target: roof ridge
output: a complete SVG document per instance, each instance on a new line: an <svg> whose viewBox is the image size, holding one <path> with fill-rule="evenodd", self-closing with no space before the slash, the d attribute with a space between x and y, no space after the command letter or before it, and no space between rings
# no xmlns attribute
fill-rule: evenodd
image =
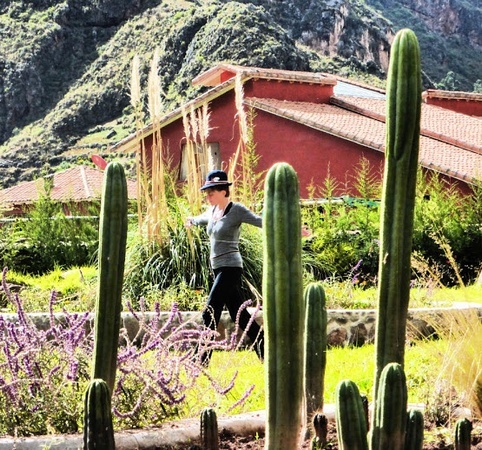
<svg viewBox="0 0 482 450"><path fill-rule="evenodd" d="M335 85L337 82L335 76L322 72L297 71L282 69L265 68L249 66L242 66L225 63L221 63L217 65L193 78L192 85L203 85L207 86L212 85L216 86L223 83L216 81L212 81L217 79L216 75L224 71L231 72L235 74L232 78L239 74L245 79L256 78L261 78L290 81L295 81L326 84Z"/></svg>
<svg viewBox="0 0 482 450"><path fill-rule="evenodd" d="M433 89L427 89L422 93L422 98L450 98L466 100L478 101L482 101L482 93L473 92L457 91L453 91Z"/></svg>
<svg viewBox="0 0 482 450"><path fill-rule="evenodd" d="M367 109L336 96L332 96L330 99L330 103L337 106L344 108L353 112L362 114L363 115L377 120L385 123L385 114L380 114L372 110Z"/></svg>

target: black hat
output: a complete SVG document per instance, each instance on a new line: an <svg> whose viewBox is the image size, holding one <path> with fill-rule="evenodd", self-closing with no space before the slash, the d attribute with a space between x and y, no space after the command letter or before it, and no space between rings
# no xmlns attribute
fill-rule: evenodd
<svg viewBox="0 0 482 450"><path fill-rule="evenodd" d="M207 174L205 184L199 189L204 190L209 188L213 188L221 186L228 186L232 185L232 182L229 182L227 176L226 172L219 170L213 170Z"/></svg>

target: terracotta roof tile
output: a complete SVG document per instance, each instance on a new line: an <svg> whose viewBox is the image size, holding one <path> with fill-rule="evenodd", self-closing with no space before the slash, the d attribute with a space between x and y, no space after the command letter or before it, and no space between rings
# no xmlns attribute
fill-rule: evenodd
<svg viewBox="0 0 482 450"><path fill-rule="evenodd" d="M369 99L356 99L350 98L349 104L353 106L350 110L333 105L283 101L271 99L252 98L244 100L249 105L287 119L292 120L310 127L357 143L379 151L384 151L385 143L384 105L384 101ZM427 135L422 135L420 142L420 161L421 165L462 180L469 181L476 179L482 179L482 152L467 149L452 142L444 142ZM422 109L422 126L430 130L440 130L442 124L437 124L436 119L430 116L433 107ZM458 117L450 117L457 113L449 112L445 119L457 122ZM478 136L482 130L470 130L470 136ZM454 128L454 134L461 139L465 136ZM475 119L474 125L480 125L480 121ZM463 115L459 115L464 117L464 121L472 119ZM480 143L480 139L474 142ZM475 143L472 147L478 147Z"/></svg>
<svg viewBox="0 0 482 450"><path fill-rule="evenodd" d="M61 172L55 173L47 178L53 178L53 186L50 195L52 200L64 202L69 201L88 201L100 198L104 173L100 170L86 166L76 166ZM24 182L17 185L0 191L0 203L7 204L26 204L34 202L39 199L40 195L45 193L44 177L36 180L28 182ZM136 198L136 182L128 179L128 192L129 198Z"/></svg>
<svg viewBox="0 0 482 450"><path fill-rule="evenodd" d="M421 122L421 134L427 136L447 142L475 152L482 153L482 119L477 117L461 114L448 109L432 105L422 103ZM332 103L344 108L377 118L383 121L385 116L385 101L368 98L357 98L341 96L332 97Z"/></svg>

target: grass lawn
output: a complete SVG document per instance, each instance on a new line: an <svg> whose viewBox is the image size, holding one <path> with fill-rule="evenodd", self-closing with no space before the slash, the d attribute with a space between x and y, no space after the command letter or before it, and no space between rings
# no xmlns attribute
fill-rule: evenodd
<svg viewBox="0 0 482 450"><path fill-rule="evenodd" d="M201 377L199 384L186 401L186 409L181 413L189 416L196 416L202 407L211 406L216 408L220 414L233 414L264 409L265 405L264 388L265 390L264 367L253 351L244 350L235 352L216 352L213 356L209 369L209 373L227 384L237 371L236 387L226 396L217 395L205 385ZM374 356L375 349L373 345L367 345L357 348L332 348L327 351L327 362L325 378L325 403L335 403L335 388L341 380L349 379L357 383L361 393L372 399L372 388L374 373ZM410 403L426 403L437 377L440 372L442 363L441 356L445 344L440 341L425 341L406 348L406 363L405 367ZM252 392L243 404L232 409L241 398L254 385Z"/></svg>

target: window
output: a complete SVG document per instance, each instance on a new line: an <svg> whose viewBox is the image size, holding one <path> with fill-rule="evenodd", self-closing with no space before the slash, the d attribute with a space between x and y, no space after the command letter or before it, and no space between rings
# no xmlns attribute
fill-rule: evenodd
<svg viewBox="0 0 482 450"><path fill-rule="evenodd" d="M195 167L199 167L203 180L209 171L221 168L221 158L219 148L219 143L208 143L203 145L194 143L192 145L195 161ZM193 166L189 159L190 147L186 144L182 144L181 155L180 174L179 179L182 181L186 181L189 170Z"/></svg>

